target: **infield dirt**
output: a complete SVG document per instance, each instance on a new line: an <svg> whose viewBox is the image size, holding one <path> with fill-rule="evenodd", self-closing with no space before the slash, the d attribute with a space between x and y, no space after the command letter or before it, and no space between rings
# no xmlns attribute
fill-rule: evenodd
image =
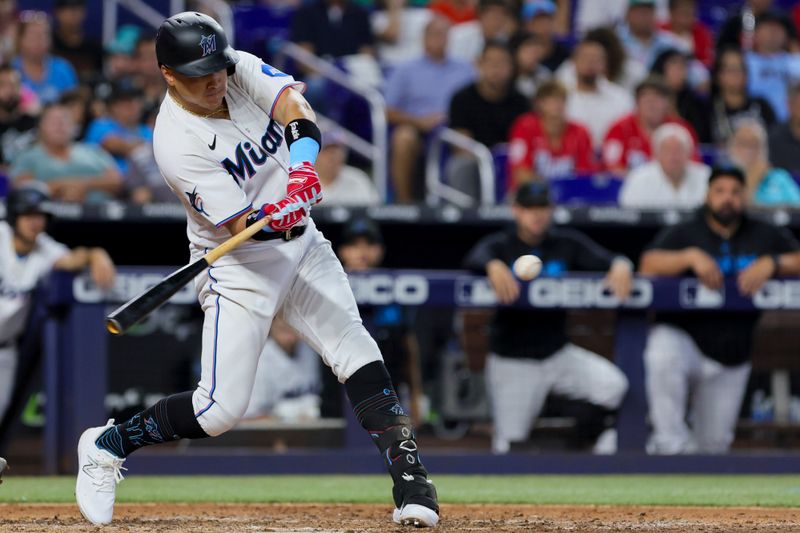
<svg viewBox="0 0 800 533"><path fill-rule="evenodd" d="M50 532L154 533L261 532L331 532L352 533L412 531L391 524L391 509L386 505L316 504L209 504L120 504L116 507L114 524L101 528L93 527L83 519L75 505L61 504L0 504L0 531L17 533ZM722 508L700 507L481 505L444 504L442 508L442 520L437 532L469 531L516 532L520 531L627 532L800 532L800 508Z"/></svg>

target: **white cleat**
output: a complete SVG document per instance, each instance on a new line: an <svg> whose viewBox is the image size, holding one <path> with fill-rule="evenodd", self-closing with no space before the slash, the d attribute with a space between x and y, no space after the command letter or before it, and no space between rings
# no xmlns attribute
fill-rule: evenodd
<svg viewBox="0 0 800 533"><path fill-rule="evenodd" d="M95 444L95 440L108 428L112 426L114 422L111 418L104 427L89 428L81 435L78 445L78 473L76 485L76 497L79 508L83 516L94 525L103 525L108 524L112 521L115 498L116 486L123 478L121 471L125 459L119 458L105 450L101 449Z"/></svg>
<svg viewBox="0 0 800 533"><path fill-rule="evenodd" d="M7 462L4 458L0 457L0 484L2 484L2 474L6 468L7 466Z"/></svg>
<svg viewBox="0 0 800 533"><path fill-rule="evenodd" d="M412 526L420 528L427 527L436 527L439 520L439 516L434 510L419 504L409 504L400 509L395 509L393 513L393 519L394 523L406 526Z"/></svg>

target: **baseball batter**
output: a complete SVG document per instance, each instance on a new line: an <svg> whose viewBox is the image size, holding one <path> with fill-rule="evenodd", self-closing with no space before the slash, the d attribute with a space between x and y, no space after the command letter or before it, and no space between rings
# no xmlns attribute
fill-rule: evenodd
<svg viewBox="0 0 800 533"><path fill-rule="evenodd" d="M107 288L113 283L114 275L113 264L105 251L99 248L78 248L71 250L48 235L46 231L48 220L52 215L49 195L46 185L32 181L12 190L6 200L7 222L0 222L0 423L4 417L12 397L18 357L17 342L24 330L31 306L33 291L40 281L55 269L76 271L90 266L93 279L99 285Z"/></svg>
<svg viewBox="0 0 800 533"><path fill-rule="evenodd" d="M395 523L436 526L439 512L435 489L420 461L413 428L399 403L377 345L363 327L346 277L329 244L309 216L310 208L323 198L314 164L321 138L312 110L301 94L304 85L250 54L233 50L219 24L208 16L187 11L165 20L156 36L157 59L169 89L159 111L154 134L155 158L169 186L186 206L191 257L196 258L261 218L271 216L269 227L250 242L218 261L195 281L204 316L201 380L195 390L168 397L121 424L87 429L78 445L79 472L75 494L82 513L93 524L108 524L112 519L116 485L121 480L120 467L127 456L141 447L182 438L217 436L233 427L248 407L259 357L274 316L281 314L344 383L357 418L375 442L394 481Z"/></svg>

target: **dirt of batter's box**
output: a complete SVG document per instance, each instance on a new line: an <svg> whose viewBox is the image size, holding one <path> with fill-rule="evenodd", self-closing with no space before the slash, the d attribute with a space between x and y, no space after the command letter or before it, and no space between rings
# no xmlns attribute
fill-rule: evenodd
<svg viewBox="0 0 800 533"><path fill-rule="evenodd" d="M385 505L311 504L118 504L113 523L102 528L92 526L82 518L75 505L27 504L0 504L0 531L20 533L59 533L63 532L124 533L293 532L321 532L358 533L411 531L391 523L391 508ZM466 531L516 532L523 531L547 532L556 531L585 532L800 532L800 508L720 508L698 507L479 505L444 504L442 508L442 517L438 531L447 532Z"/></svg>

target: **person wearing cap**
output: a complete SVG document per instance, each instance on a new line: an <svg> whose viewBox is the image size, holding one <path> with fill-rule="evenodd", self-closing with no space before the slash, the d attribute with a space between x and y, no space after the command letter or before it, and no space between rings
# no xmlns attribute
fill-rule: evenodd
<svg viewBox="0 0 800 533"><path fill-rule="evenodd" d="M102 74L103 60L103 50L100 44L85 34L84 25L86 18L86 0L56 0L53 13L55 22L52 38L54 53L70 62L78 75L83 80L95 80Z"/></svg>
<svg viewBox="0 0 800 533"><path fill-rule="evenodd" d="M38 181L46 183L54 199L67 202L99 202L115 197L122 189L122 181L116 164L111 156L100 147L80 142L74 142L75 124L70 113L63 105L52 104L44 107L41 115L38 130L38 143L18 155L14 160L9 173L14 182L18 184L30 181Z"/></svg>
<svg viewBox="0 0 800 533"><path fill-rule="evenodd" d="M316 167L325 197L325 204L331 206L373 206L382 203L375 185L370 178L363 170L346 164L348 153L344 133L336 129L323 132L321 149L317 157Z"/></svg>
<svg viewBox="0 0 800 533"><path fill-rule="evenodd" d="M594 443L601 446L595 451L612 452L615 448L612 427L614 416L627 390L628 384L624 374L606 358L572 344L566 335L566 311L551 309L518 309L511 306L525 293L510 267L518 257L530 253L542 259L542 275L556 277L575 271L592 271L607 272L604 283L621 302L629 296L632 282L632 263L626 258L608 251L580 232L570 229L552 227L553 207L547 185L541 182L529 182L518 189L512 207L515 225L507 230L492 234L480 240L466 257L464 264L469 270L487 276L500 304L490 327L490 352L486 364L486 379L493 423L492 449L496 453L507 453L513 444L525 441L548 396L552 394L564 397L577 421L577 441L581 444Z"/></svg>
<svg viewBox="0 0 800 533"><path fill-rule="evenodd" d="M788 118L787 93L791 84L800 81L800 53L785 51L788 44L788 34L783 23L781 16L773 12L767 11L758 17L755 28L753 49L745 53L745 58L748 74L748 88L751 96L762 97L769 102L779 121L784 121Z"/></svg>
<svg viewBox="0 0 800 533"><path fill-rule="evenodd" d="M29 183L11 190L6 200L6 220L0 223L0 424L4 418L12 396L18 356L17 343L24 331L27 318L32 305L34 288L53 270L79 271L88 268L95 284L104 289L111 288L115 274L114 264L103 249L79 247L71 250L51 237L46 232L48 222L54 215L46 185L38 183Z"/></svg>
<svg viewBox="0 0 800 533"><path fill-rule="evenodd" d="M571 49L556 40L556 24L555 20L556 6L552 0L529 0L522 5L521 16L524 30L540 38L545 44L545 52L541 64L552 72L556 71L564 61L570 57Z"/></svg>
<svg viewBox="0 0 800 533"><path fill-rule="evenodd" d="M730 448L749 376L753 334L760 315L758 311L721 313L713 311L658 312L650 330L644 354L646 387L652 433L646 451L655 454L704 453L726 453ZM699 282L697 298L717 299L726 279L732 280L740 294L752 297L771 277L800 275L800 243L785 229L746 215L747 191L745 174L737 167L718 167L711 172L705 203L691 219L663 230L641 256L639 271L646 276L695 276ZM687 403L691 425L687 424Z"/></svg>
<svg viewBox="0 0 800 533"><path fill-rule="evenodd" d="M634 111L611 125L604 139L602 149L602 159L605 166L609 171L621 176L650 160L652 156L651 139L652 133L660 126L668 123L677 124L685 128L693 137L693 158L699 159L696 134L690 124L671 113L671 103L672 93L660 77L650 76L637 86L635 94L636 107Z"/></svg>
<svg viewBox="0 0 800 533"><path fill-rule="evenodd" d="M682 126L678 124L667 123L657 128L652 135L652 145L654 160L643 164L631 171L625 179L619 193L619 204L624 207L656 209L691 209L699 207L704 202L710 170L707 165L691 160L694 149L694 143L690 133Z"/></svg>
<svg viewBox="0 0 800 533"><path fill-rule="evenodd" d="M151 127L142 123L142 93L137 89L118 86L112 88L111 92L106 101L107 116L97 118L90 124L85 137L85 142L100 146L114 157L120 172L124 174L128 168L127 158L139 147L152 142L153 138L153 131Z"/></svg>

